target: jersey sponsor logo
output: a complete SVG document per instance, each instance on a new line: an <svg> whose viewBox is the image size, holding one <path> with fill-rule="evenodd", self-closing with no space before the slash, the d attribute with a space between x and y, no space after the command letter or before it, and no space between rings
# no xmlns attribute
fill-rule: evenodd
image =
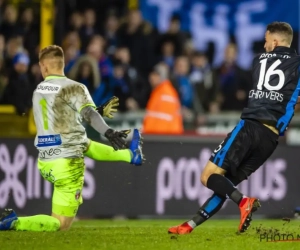
<svg viewBox="0 0 300 250"><path fill-rule="evenodd" d="M36 90L36 92L44 94L49 94L58 93L61 87L62 86L50 84L39 84Z"/></svg>
<svg viewBox="0 0 300 250"><path fill-rule="evenodd" d="M42 136L38 136L38 142L37 147L43 147L54 146L58 146L62 144L61 136L58 134L56 135L50 135Z"/></svg>
<svg viewBox="0 0 300 250"><path fill-rule="evenodd" d="M259 59L266 58L276 57L276 53L272 54L268 53L264 53L260 55Z"/></svg>
<svg viewBox="0 0 300 250"><path fill-rule="evenodd" d="M278 92L274 91L267 91L255 90L251 90L249 93L249 98L259 99L263 99L263 98L274 101L281 102L284 100L284 96Z"/></svg>
<svg viewBox="0 0 300 250"><path fill-rule="evenodd" d="M283 57L281 58L287 59L291 58L290 56L286 55L279 55L281 54L277 55L276 53L270 54L272 53L264 53L260 55L259 59L267 58L276 57L276 56L279 57Z"/></svg>

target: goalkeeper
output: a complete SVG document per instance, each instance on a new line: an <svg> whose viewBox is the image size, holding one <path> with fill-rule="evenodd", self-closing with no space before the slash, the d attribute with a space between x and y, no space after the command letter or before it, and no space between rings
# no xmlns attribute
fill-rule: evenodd
<svg viewBox="0 0 300 250"><path fill-rule="evenodd" d="M85 86L64 76L64 52L59 46L51 45L40 51L39 58L40 68L44 81L39 84L34 92L33 99L33 106L34 118L37 129L37 135L35 139L35 145L39 151L38 167L41 174L44 178L54 184L54 190L52 200L52 215L38 215L26 217L18 217L12 209L6 209L0 217L0 230L35 231L56 231L69 229L77 213L79 207L82 203L82 191L84 180L84 155L99 161L122 161L141 166L143 159L141 148L141 137L138 130L134 128L129 150L125 141L131 130L115 131L106 124L101 115L112 118L112 112L116 112L115 108L118 104L118 99L114 97L106 104L97 109ZM96 131L105 136L112 145L112 147L92 141L87 138L85 129L81 124L82 118L90 124Z"/></svg>

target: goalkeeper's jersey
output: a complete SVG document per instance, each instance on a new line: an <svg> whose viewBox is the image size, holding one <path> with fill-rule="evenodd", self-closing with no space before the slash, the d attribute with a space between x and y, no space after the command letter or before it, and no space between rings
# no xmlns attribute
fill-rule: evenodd
<svg viewBox="0 0 300 250"><path fill-rule="evenodd" d="M84 126L81 124L82 120L80 112L84 107L89 106L96 107L87 89L84 85L62 76L50 76L38 85L33 95L33 108L34 118L37 130L37 134L35 140L35 145L39 152L39 158L43 160L47 160L59 158L72 158L83 157L83 153L86 148L88 140Z"/></svg>

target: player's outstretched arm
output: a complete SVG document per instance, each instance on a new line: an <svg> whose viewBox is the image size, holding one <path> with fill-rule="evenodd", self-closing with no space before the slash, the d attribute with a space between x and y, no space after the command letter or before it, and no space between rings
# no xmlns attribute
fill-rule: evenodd
<svg viewBox="0 0 300 250"><path fill-rule="evenodd" d="M112 119L113 117L113 113L117 112L118 111L117 108L119 105L119 101L118 97L114 96L107 101L107 102L102 105L101 105L96 109L99 114L103 117L106 117Z"/></svg>
<svg viewBox="0 0 300 250"><path fill-rule="evenodd" d="M130 131L126 130L120 131L116 131L110 128L106 123L99 113L92 107L91 106L87 106L80 111L81 116L98 132L106 137L110 142L115 150L123 149L126 148L126 144L125 140L130 132Z"/></svg>

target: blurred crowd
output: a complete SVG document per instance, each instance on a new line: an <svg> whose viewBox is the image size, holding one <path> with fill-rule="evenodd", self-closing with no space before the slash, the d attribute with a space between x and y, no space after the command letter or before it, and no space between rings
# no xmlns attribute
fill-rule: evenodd
<svg viewBox="0 0 300 250"><path fill-rule="evenodd" d="M216 113L224 111L242 110L247 101L247 94L251 86L251 73L243 70L236 63L237 49L234 43L229 44L224 52L224 62L216 68L212 68L206 51L195 51L189 34L181 30L180 19L176 14L171 18L167 32L161 35L149 22L144 20L139 10L133 10L120 17L113 11L108 12L102 26L96 25L97 15L93 9L87 9L80 12L71 13L65 35L61 45L65 53L65 74L72 79L85 84L89 90L96 104L99 105L105 102L114 95L120 98L120 112L144 110L150 100L152 91L162 82L169 81L179 100L183 118L194 117L200 121L203 113ZM31 107L31 97L36 85L42 81L38 65L39 39L39 21L31 7L20 11L9 4L0 10L0 104L14 104L19 114L26 113Z"/></svg>

